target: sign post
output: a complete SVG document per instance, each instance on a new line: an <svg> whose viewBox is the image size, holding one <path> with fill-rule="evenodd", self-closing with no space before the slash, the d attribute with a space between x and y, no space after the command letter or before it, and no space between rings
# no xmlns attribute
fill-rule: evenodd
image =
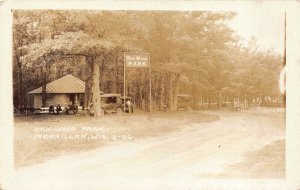
<svg viewBox="0 0 300 190"><path fill-rule="evenodd" d="M148 53L140 53L124 52L124 113L125 113L126 87L126 67L144 68L147 67L149 68L149 106L149 110L151 113L151 100L152 102L151 95L151 77L150 58L150 54Z"/></svg>
<svg viewBox="0 0 300 190"><path fill-rule="evenodd" d="M152 90L151 85L152 87L151 80L151 74L150 59L150 54L148 54L149 62L149 89L150 87L149 92L149 112L153 111L152 110L152 97L151 96L152 92L151 88Z"/></svg>
<svg viewBox="0 0 300 190"><path fill-rule="evenodd" d="M125 114L126 108L125 109L126 103L126 65L125 67L126 63L125 65L126 61L126 57L124 52L124 70L123 68L124 74L123 72L124 77L124 81L123 88L124 88L123 93L123 102L124 100L123 105L124 105L123 109L123 113Z"/></svg>

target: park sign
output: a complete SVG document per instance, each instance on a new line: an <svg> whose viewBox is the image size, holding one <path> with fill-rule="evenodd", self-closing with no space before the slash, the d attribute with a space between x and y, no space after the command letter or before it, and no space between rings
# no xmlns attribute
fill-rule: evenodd
<svg viewBox="0 0 300 190"><path fill-rule="evenodd" d="M126 66L127 67L149 67L150 61L150 54L148 53L135 53L125 52L124 54L124 58Z"/></svg>
<svg viewBox="0 0 300 190"><path fill-rule="evenodd" d="M126 67L143 68L143 67L148 69L149 73L149 110L151 113L151 78L150 59L150 53L142 53L128 52L124 52L124 81L124 86L123 84L124 90L124 97L126 97ZM125 112L125 106L126 108L125 101L124 102L124 114Z"/></svg>

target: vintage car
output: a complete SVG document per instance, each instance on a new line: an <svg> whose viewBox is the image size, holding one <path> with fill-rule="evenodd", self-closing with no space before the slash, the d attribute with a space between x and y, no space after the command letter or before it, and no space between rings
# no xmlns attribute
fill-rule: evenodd
<svg viewBox="0 0 300 190"><path fill-rule="evenodd" d="M179 94L177 95L178 101L177 107L178 106L177 110L180 111L186 111L191 110L191 105L192 99L191 95L187 94Z"/></svg>
<svg viewBox="0 0 300 190"><path fill-rule="evenodd" d="M102 94L100 95L101 99L101 110L103 114L114 113L122 113L123 111L123 107L121 103L121 98L120 100L121 95L119 94ZM85 114L88 115L94 115L94 110L93 106L95 106L91 103L89 107L85 109Z"/></svg>
<svg viewBox="0 0 300 190"><path fill-rule="evenodd" d="M107 114L118 113L116 114L125 113L133 113L133 107L131 101L131 97L126 97L125 100L125 104L124 103L124 97L120 97L122 96L119 94L102 94L100 95L101 99L101 110L103 114ZM85 109L85 114L88 115L94 115L94 111L93 104L89 104L91 105L89 107ZM128 104L128 99L130 103L130 105L128 105ZM125 106L125 110L124 108L124 104Z"/></svg>
<svg viewBox="0 0 300 190"><path fill-rule="evenodd" d="M69 105L65 107L63 111L67 114L73 113L71 114L77 114L78 112L78 105L74 104L75 105Z"/></svg>
<svg viewBox="0 0 300 190"><path fill-rule="evenodd" d="M120 94L102 94L101 97L101 107L105 114L106 113L122 113L123 109L122 111L121 98L120 100L121 96Z"/></svg>

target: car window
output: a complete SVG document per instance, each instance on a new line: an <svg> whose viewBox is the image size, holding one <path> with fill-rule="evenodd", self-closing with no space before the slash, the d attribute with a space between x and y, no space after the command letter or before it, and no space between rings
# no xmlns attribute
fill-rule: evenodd
<svg viewBox="0 0 300 190"><path fill-rule="evenodd" d="M107 97L105 101L105 103L109 104L114 103L118 102L117 101L117 97Z"/></svg>

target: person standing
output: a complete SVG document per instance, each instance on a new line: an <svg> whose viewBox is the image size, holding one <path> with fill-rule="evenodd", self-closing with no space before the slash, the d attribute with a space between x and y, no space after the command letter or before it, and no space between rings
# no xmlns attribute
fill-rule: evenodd
<svg viewBox="0 0 300 190"><path fill-rule="evenodd" d="M60 104L57 104L56 111L58 116L59 115L61 114L58 112L62 111Z"/></svg>
<svg viewBox="0 0 300 190"><path fill-rule="evenodd" d="M128 112L131 113L132 113L131 104L131 102L129 98L127 101Z"/></svg>

